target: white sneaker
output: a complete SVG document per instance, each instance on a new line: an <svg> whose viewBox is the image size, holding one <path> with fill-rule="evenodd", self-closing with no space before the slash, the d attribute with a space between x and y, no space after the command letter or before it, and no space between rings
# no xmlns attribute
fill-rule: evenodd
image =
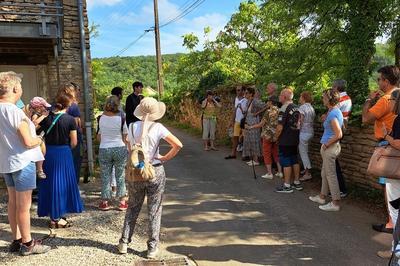
<svg viewBox="0 0 400 266"><path fill-rule="evenodd" d="M150 259L156 259L159 251L158 247L152 249L148 249L147 254L147 258Z"/></svg>
<svg viewBox="0 0 400 266"><path fill-rule="evenodd" d="M267 174L260 176L263 178L267 179L271 179L272 180L274 176L271 174L265 173Z"/></svg>
<svg viewBox="0 0 400 266"><path fill-rule="evenodd" d="M325 204L326 202L326 200L321 198L319 195L315 195L317 196L309 196L309 200L310 200L319 204Z"/></svg>
<svg viewBox="0 0 400 266"><path fill-rule="evenodd" d="M283 178L283 173L281 172L279 172L274 175L279 178Z"/></svg>
<svg viewBox="0 0 400 266"><path fill-rule="evenodd" d="M118 250L120 254L126 254L127 252L128 245L125 243L119 243L118 246Z"/></svg>
<svg viewBox="0 0 400 266"><path fill-rule="evenodd" d="M320 205L319 208L324 211L339 211L340 209L341 208L337 205L335 205L331 202L328 202L330 203L324 205Z"/></svg>
<svg viewBox="0 0 400 266"><path fill-rule="evenodd" d="M261 164L258 162L252 161L252 160L246 163L250 166L254 166L252 165L257 166Z"/></svg>

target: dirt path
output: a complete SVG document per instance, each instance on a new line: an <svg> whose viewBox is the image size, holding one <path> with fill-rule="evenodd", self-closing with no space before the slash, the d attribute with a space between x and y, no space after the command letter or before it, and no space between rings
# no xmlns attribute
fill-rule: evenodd
<svg viewBox="0 0 400 266"><path fill-rule="evenodd" d="M193 257L199 265L384 265L385 261L376 257L376 251L390 246L390 235L374 233L370 228L370 223L376 222L377 218L344 200L344 208L338 213L327 213L320 211L316 205L307 199L311 192L307 190L287 195L278 194L273 191L279 181L254 180L250 168L239 160L226 162L223 158L227 150L216 152L204 152L201 148L201 141L181 132L175 132L182 140L185 147L176 159L166 165L168 179L166 197L164 202L161 258L173 258L187 256ZM130 265L143 259L145 249L146 215L142 212L137 229L137 241L131 244L127 255L116 255L115 245L118 241L124 214L117 211L101 212L97 210L99 195L99 181L82 185L85 197L86 213L71 218L75 226L69 229L57 230L57 238L46 240L54 249L47 254L25 258L8 254L6 247L10 239L4 197L0 204L0 265ZM33 216L32 224L35 238L49 233L46 228L47 220ZM258 174L263 173L263 167L257 167Z"/></svg>

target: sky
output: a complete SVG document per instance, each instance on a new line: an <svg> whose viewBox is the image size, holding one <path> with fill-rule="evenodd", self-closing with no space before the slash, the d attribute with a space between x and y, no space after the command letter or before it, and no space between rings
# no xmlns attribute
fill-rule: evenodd
<svg viewBox="0 0 400 266"><path fill-rule="evenodd" d="M99 25L99 37L91 39L91 53L93 58L97 58L108 57L118 55L124 56L141 55L155 55L155 49L154 32L150 32L121 54L120 52L125 49L134 41L143 34L144 30L148 29L154 26L154 12L152 0L87 0L89 21ZM205 0L200 6L183 18L160 29L162 55L180 52L187 52L183 46L182 34L193 33L199 37L201 42L197 48L201 48L204 27L211 27L210 39L213 40L228 22L231 16L238 8L241 0ZM176 17L180 14L187 3L193 3L195 0L158 0L159 9L160 25Z"/></svg>

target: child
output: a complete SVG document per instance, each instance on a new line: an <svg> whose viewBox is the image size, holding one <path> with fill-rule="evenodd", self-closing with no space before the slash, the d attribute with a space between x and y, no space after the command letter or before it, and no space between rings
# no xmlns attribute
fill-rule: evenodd
<svg viewBox="0 0 400 266"><path fill-rule="evenodd" d="M36 130L39 130L41 121L48 116L49 112L48 110L51 106L46 100L40 97L35 97L30 101L31 102L22 109L25 113L31 120L34 124L36 128ZM45 179L47 177L46 176L43 170L43 161L37 161L36 164L37 173L37 177L41 179ZM41 148L43 155L45 155L46 151L46 147L44 143L42 143Z"/></svg>

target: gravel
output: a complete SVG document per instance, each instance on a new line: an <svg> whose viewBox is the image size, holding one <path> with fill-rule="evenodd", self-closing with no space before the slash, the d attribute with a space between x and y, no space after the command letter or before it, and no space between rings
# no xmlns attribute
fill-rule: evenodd
<svg viewBox="0 0 400 266"><path fill-rule="evenodd" d="M8 246L11 240L10 228L8 224L6 202L6 194L4 190L0 190L0 265L132 265L143 260L146 254L147 224L146 211L148 207L144 206L135 229L134 239L129 246L128 254L122 255L118 254L116 247L119 239L124 219L124 212L116 210L112 210L104 212L97 209L100 198L100 180L96 180L87 184L82 184L79 188L83 191L82 196L85 206L85 211L81 214L68 216L68 220L72 222L73 226L67 229L60 229L52 230L56 237L51 237L45 240L45 244L50 245L53 249L45 254L36 255L25 257L8 253ZM47 236L51 233L48 227L49 219L36 217L36 205L33 204L31 211L32 234L34 238L42 238ZM177 256L162 250L161 246L160 256L167 259ZM112 202L113 206L117 207L117 202ZM161 235L161 240L164 234L163 229Z"/></svg>

